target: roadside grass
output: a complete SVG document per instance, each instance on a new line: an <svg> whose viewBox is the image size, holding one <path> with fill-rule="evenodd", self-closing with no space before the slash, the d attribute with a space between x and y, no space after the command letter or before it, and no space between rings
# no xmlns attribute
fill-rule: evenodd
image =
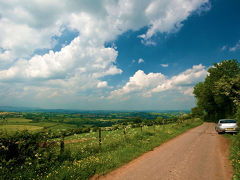
<svg viewBox="0 0 240 180"><path fill-rule="evenodd" d="M88 179L95 175L100 176L105 174L125 164L146 152L150 151L161 144L183 133L192 128L202 124L201 120L198 119L189 121L191 120L185 121L180 124L169 124L164 126L155 126L155 131L153 126L145 126L142 132L140 128L127 128L126 132L127 132L125 137L121 129L113 131L102 131L102 144L99 148L98 136L98 132L94 132L71 136L66 138L65 140L86 139L77 143L65 144L65 152L61 155L64 159L63 163L52 168L47 175L42 178L47 179Z"/></svg>
<svg viewBox="0 0 240 180"><path fill-rule="evenodd" d="M228 138L231 144L230 152L230 156L231 164L233 165L234 171L233 180L239 180L240 178L240 133L236 134L238 135L231 135L229 134L223 135Z"/></svg>

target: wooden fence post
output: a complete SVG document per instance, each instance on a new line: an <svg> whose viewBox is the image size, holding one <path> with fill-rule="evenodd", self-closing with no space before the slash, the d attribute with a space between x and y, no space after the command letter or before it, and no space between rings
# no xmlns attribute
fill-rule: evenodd
<svg viewBox="0 0 240 180"><path fill-rule="evenodd" d="M141 130L142 133L143 127L142 123L140 126Z"/></svg>
<svg viewBox="0 0 240 180"><path fill-rule="evenodd" d="M64 135L62 135L60 145L60 153L61 155L64 151Z"/></svg>
<svg viewBox="0 0 240 180"><path fill-rule="evenodd" d="M101 127L99 127L99 147L101 147L101 142L102 144L101 139Z"/></svg>
<svg viewBox="0 0 240 180"><path fill-rule="evenodd" d="M123 131L125 138L126 136L126 128L127 127L123 126Z"/></svg>
<svg viewBox="0 0 240 180"><path fill-rule="evenodd" d="M153 123L153 125L154 133L156 131L155 128L155 123Z"/></svg>

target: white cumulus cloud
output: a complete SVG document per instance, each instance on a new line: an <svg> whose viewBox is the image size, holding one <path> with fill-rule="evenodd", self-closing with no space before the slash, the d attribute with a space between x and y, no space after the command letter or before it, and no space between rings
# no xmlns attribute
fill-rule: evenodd
<svg viewBox="0 0 240 180"><path fill-rule="evenodd" d="M193 87L196 83L201 81L205 78L207 74L207 70L205 66L204 66L200 65L196 65L191 68L177 75L170 78L160 73L152 73L146 74L142 71L140 70L136 72L122 88L112 91L110 96L109 97L110 99L115 97L117 98L123 96L133 95L133 93L136 95L148 97L152 96L153 93L157 93L166 91L175 90L176 90L186 95L192 95Z"/></svg>
<svg viewBox="0 0 240 180"><path fill-rule="evenodd" d="M153 73L145 74L142 70L138 70L133 76L129 78L129 82L128 82L121 88L117 90L112 91L110 97L108 98L112 98L135 92L137 93L142 92L144 92L150 89L155 87L156 85L166 81L166 77L163 74L159 73Z"/></svg>

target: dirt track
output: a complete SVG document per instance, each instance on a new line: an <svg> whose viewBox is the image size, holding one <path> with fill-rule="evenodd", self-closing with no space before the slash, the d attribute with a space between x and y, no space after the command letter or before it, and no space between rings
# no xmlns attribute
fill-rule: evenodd
<svg viewBox="0 0 240 180"><path fill-rule="evenodd" d="M217 134L214 129L215 124L211 123L204 123L204 124L187 132L160 146L136 159L120 168L99 179L120 180L132 179L137 180L145 179L143 180L184 180L232 180L233 170L228 159L229 147L228 141L220 135Z"/></svg>

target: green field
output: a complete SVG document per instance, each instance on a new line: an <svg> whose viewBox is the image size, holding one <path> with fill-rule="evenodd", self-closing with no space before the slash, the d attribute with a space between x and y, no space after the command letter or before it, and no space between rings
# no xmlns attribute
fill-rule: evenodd
<svg viewBox="0 0 240 180"><path fill-rule="evenodd" d="M53 122L33 122L33 121L29 119L19 118L8 118L6 123L1 123L0 126L0 130L2 130L13 133L13 132L25 130L36 131L43 129L46 130L50 130L53 132L63 131L71 129L78 127L77 126L73 124L68 124Z"/></svg>
<svg viewBox="0 0 240 180"><path fill-rule="evenodd" d="M0 131L6 131L12 133L18 131L28 130L29 131L37 131L43 129L43 127L39 126L23 125L1 125L0 127Z"/></svg>
<svg viewBox="0 0 240 180"><path fill-rule="evenodd" d="M32 120L23 118L9 118L7 119L8 123L27 123L32 122Z"/></svg>

